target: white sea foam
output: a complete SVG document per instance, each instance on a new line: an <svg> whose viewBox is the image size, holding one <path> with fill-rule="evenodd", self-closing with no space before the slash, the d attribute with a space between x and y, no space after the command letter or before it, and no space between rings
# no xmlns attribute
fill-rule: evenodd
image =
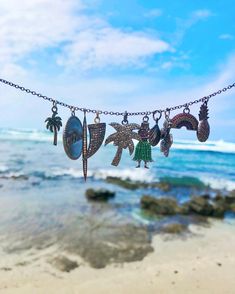
<svg viewBox="0 0 235 294"><path fill-rule="evenodd" d="M235 181L228 180L223 178L219 179L220 178L210 177L209 176L207 177L204 176L199 179L205 183L205 184L210 186L211 188L216 189L220 189L218 190L224 189L228 191L230 191L235 190Z"/></svg>
<svg viewBox="0 0 235 294"><path fill-rule="evenodd" d="M3 173L8 171L10 169L5 165L1 165L0 168L0 173Z"/></svg>
<svg viewBox="0 0 235 294"><path fill-rule="evenodd" d="M0 132L0 139L3 140L7 140L26 141L30 141L47 142L52 140L51 138L51 134L50 132L34 130L23 130L5 129L1 129ZM58 141L61 141L61 139L62 138L58 137Z"/></svg>
<svg viewBox="0 0 235 294"><path fill-rule="evenodd" d="M214 141L208 141L205 143L201 143L197 141L183 140L179 140L175 141L172 147L172 148L176 149L185 150L207 151L217 152L228 153L235 153L235 143L228 142L222 141L224 140Z"/></svg>
<svg viewBox="0 0 235 294"><path fill-rule="evenodd" d="M70 176L74 178L82 178L83 176L83 171L80 169L69 168L69 169L56 168L52 170L52 175L55 176ZM89 171L88 169L88 176L92 176L92 171Z"/></svg>
<svg viewBox="0 0 235 294"><path fill-rule="evenodd" d="M205 143L201 143L197 141L187 140L176 140L173 145L172 148L176 149L185 150L208 151L220 152L227 153L235 153L235 143L227 142L222 140L216 141L208 141ZM51 141L52 134L48 130L43 131L34 129L35 130L23 129L0 129L0 139L11 140L17 140L40 141ZM62 141L61 136L58 136L58 141Z"/></svg>
<svg viewBox="0 0 235 294"><path fill-rule="evenodd" d="M133 181L141 181L150 182L153 180L153 176L149 170L143 169L130 168L128 169L116 169L118 170L110 169L101 169L94 171L93 170L93 174L94 178L99 179L105 179L108 177L117 177L123 179L129 179Z"/></svg>
<svg viewBox="0 0 235 294"><path fill-rule="evenodd" d="M88 172L88 177L93 177L98 180L100 179L103 180L107 178L108 177L117 177L123 179L129 179L133 181L141 181L150 182L153 180L153 176L151 174L149 170L137 169L132 168L134 169L129 168L131 169L117 169L119 170L111 169L90 169ZM74 178L82 178L83 176L83 171L80 169L75 169L71 168L67 169L56 168L51 171L51 172L53 176L70 176Z"/></svg>

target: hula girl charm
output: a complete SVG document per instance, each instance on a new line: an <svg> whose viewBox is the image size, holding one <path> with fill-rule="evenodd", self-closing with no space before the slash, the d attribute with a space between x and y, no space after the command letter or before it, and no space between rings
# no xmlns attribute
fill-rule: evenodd
<svg viewBox="0 0 235 294"><path fill-rule="evenodd" d="M58 115L57 117L58 111L58 109L55 101L53 104L52 110L51 108L53 114L51 115L53 116L49 117L45 120L46 126L47 129L54 133L54 137L53 144L56 145L57 145L57 136L58 132L62 126L62 120Z"/></svg>
<svg viewBox="0 0 235 294"><path fill-rule="evenodd" d="M137 164L136 168L140 168L141 161L144 161L144 167L148 169L149 168L147 165L148 162L152 162L151 147L151 143L150 145L149 140L150 130L148 120L149 122L149 118L146 114L143 118L143 121L139 130L138 133L141 139L138 143L135 149L135 154L133 160L136 161L137 161L138 165Z"/></svg>

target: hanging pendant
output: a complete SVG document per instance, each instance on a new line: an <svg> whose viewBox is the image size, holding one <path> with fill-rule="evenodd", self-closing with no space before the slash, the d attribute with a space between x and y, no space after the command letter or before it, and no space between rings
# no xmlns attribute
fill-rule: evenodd
<svg viewBox="0 0 235 294"><path fill-rule="evenodd" d="M209 110L207 105L207 101L206 101L201 105L199 115L199 123L197 133L197 137L200 142L206 142L209 137L210 133L210 126L208 120L209 116L208 115Z"/></svg>
<svg viewBox="0 0 235 294"><path fill-rule="evenodd" d="M116 132L112 134L106 139L105 144L106 145L112 142L114 146L117 146L117 151L115 156L111 164L117 167L121 159L123 149L129 148L129 153L131 156L134 150L134 146L133 139L137 140L141 140L141 137L135 132L133 132L133 130L140 129L140 126L138 124L132 123L129 124L127 118L127 113L125 113L124 118L122 122L122 124L112 122L110 125L111 126L116 130Z"/></svg>
<svg viewBox="0 0 235 294"><path fill-rule="evenodd" d="M83 127L82 144L82 154L83 170L84 179L86 182L87 176L88 163L87 158L87 126L86 115L86 111L84 111Z"/></svg>
<svg viewBox="0 0 235 294"><path fill-rule="evenodd" d="M149 122L149 118L146 114L143 118L143 123L142 121L141 126L138 132L139 137L140 135L141 140L137 143L133 160L136 161L137 161L138 165L137 164L136 168L139 168L142 160L144 163L144 167L147 168L148 168L147 163L153 161L152 159L151 150L151 146L149 142L149 132L150 130L148 120Z"/></svg>
<svg viewBox="0 0 235 294"><path fill-rule="evenodd" d="M90 142L89 140L89 145L87 151L87 158L89 158L95 154L98 151L102 144L104 140L106 129L106 124L104 123L100 123L100 119L98 111L97 113L94 122L94 124L89 124L88 126L89 134Z"/></svg>
<svg viewBox="0 0 235 294"><path fill-rule="evenodd" d="M81 122L75 115L74 109L71 116L66 123L63 135L63 144L65 152L70 159L75 160L79 158L81 156L83 143L82 144L83 138L83 128Z"/></svg>
<svg viewBox="0 0 235 294"><path fill-rule="evenodd" d="M52 116L47 118L45 121L47 124L46 123L46 128L50 130L50 131L54 133L54 137L53 144L56 145L57 145L57 136L58 132L62 126L62 120L58 115L57 117L58 111L58 109L55 101L51 110L52 110Z"/></svg>
<svg viewBox="0 0 235 294"><path fill-rule="evenodd" d="M171 133L170 132L171 126L171 122L169 118L170 113L171 112L167 110L165 113L165 121L163 125L163 130L162 128L161 133L162 139L160 145L160 151L163 153L165 157L167 157L169 156L169 152L171 147L173 143L173 137Z"/></svg>
<svg viewBox="0 0 235 294"><path fill-rule="evenodd" d="M186 106L183 112L183 113L178 114L171 119L171 128L179 129L183 127L184 127L188 130L192 130L197 131L198 125L198 121L194 116L190 114L190 109Z"/></svg>
<svg viewBox="0 0 235 294"><path fill-rule="evenodd" d="M156 123L154 127L150 130L149 135L149 142L152 146L156 146L160 141L161 137L161 131L158 124L159 120L161 119L162 113L161 111L156 111L156 112L153 113L153 119L154 119ZM157 119L156 114L157 112L159 113L159 117Z"/></svg>

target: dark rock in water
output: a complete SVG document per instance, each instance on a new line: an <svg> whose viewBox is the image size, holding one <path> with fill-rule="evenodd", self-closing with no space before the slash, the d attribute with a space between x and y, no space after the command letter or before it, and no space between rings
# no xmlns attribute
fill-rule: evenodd
<svg viewBox="0 0 235 294"><path fill-rule="evenodd" d="M162 228L162 232L170 234L180 234L186 231L187 230L187 226L179 223L171 223L164 225Z"/></svg>
<svg viewBox="0 0 235 294"><path fill-rule="evenodd" d="M152 188L157 188L165 192L166 192L170 191L172 187L169 183L162 181L158 182L154 182L149 184L149 187Z"/></svg>
<svg viewBox="0 0 235 294"><path fill-rule="evenodd" d="M141 202L141 207L151 213L158 215L171 215L180 214L185 215L196 214L202 216L210 217L223 218L225 214L225 212L230 210L234 210L235 206L228 205L226 202L226 197L218 196L212 200L209 195L205 194L205 195L194 197L190 200L182 205L178 205L175 199L169 198L162 198L158 199L147 195L142 197Z"/></svg>
<svg viewBox="0 0 235 294"><path fill-rule="evenodd" d="M90 201L107 201L115 196L115 192L110 191L105 189L93 190L95 189L87 189L86 192L86 198Z"/></svg>
<svg viewBox="0 0 235 294"><path fill-rule="evenodd" d="M149 185L146 183L135 181L133 181L129 179L124 179L117 177L111 177L111 176L106 178L106 182L109 183L120 186L126 189L133 190L135 190L139 188L145 188Z"/></svg>
<svg viewBox="0 0 235 294"><path fill-rule="evenodd" d="M230 205L233 204L235 204L235 190L233 190L229 195L225 196L226 203Z"/></svg>
<svg viewBox="0 0 235 294"><path fill-rule="evenodd" d="M213 208L212 204L208 203L210 202L202 196L197 196L199 197L193 197L188 203L190 213L191 212L205 216L212 216L213 214Z"/></svg>
<svg viewBox="0 0 235 294"><path fill-rule="evenodd" d="M145 188L157 188L161 190L166 192L170 190L171 188L170 184L169 184L165 182L154 182L150 183L138 181L133 181L129 179L124 179L117 177L107 177L106 180L106 182L112 184L117 185L126 189L133 190L135 190Z"/></svg>
<svg viewBox="0 0 235 294"><path fill-rule="evenodd" d="M14 180L28 180L29 178L28 176L21 174L23 175L19 175L5 176L6 175L0 176L0 179L4 179L11 180L9 179Z"/></svg>
<svg viewBox="0 0 235 294"><path fill-rule="evenodd" d="M231 204L230 208L230 212L231 211L235 213L235 203L233 204Z"/></svg>
<svg viewBox="0 0 235 294"><path fill-rule="evenodd" d="M167 215L172 215L176 214L180 212L180 208L178 205L176 200L172 198L158 198L158 199L151 196L145 195L141 198L141 206L142 208L154 213L154 214Z"/></svg>
<svg viewBox="0 0 235 294"><path fill-rule="evenodd" d="M79 266L77 262L75 261L73 261L64 256L58 256L49 261L49 263L53 266L58 270L62 271L63 272L69 272L73 270Z"/></svg>

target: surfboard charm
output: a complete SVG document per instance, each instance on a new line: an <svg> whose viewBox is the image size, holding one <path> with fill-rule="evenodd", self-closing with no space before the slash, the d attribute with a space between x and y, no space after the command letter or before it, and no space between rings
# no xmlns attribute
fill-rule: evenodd
<svg viewBox="0 0 235 294"><path fill-rule="evenodd" d="M179 114L178 114L171 119L171 128L179 129L183 127L184 127L188 130L192 130L197 131L198 125L198 120L192 115L188 112L187 114L184 109L184 112Z"/></svg>
<svg viewBox="0 0 235 294"><path fill-rule="evenodd" d="M76 117L74 112L72 112L72 115L68 120L65 126L65 128L63 134L63 144L65 152L70 159L75 160L79 158L81 156L83 143L82 142L83 134L83 130L82 125L80 120Z"/></svg>
<svg viewBox="0 0 235 294"><path fill-rule="evenodd" d="M197 133L197 137L200 142L206 142L209 137L210 133L210 126L208 120L209 116L208 115L209 110L207 105L207 101L206 101L201 105L199 115L199 123Z"/></svg>

